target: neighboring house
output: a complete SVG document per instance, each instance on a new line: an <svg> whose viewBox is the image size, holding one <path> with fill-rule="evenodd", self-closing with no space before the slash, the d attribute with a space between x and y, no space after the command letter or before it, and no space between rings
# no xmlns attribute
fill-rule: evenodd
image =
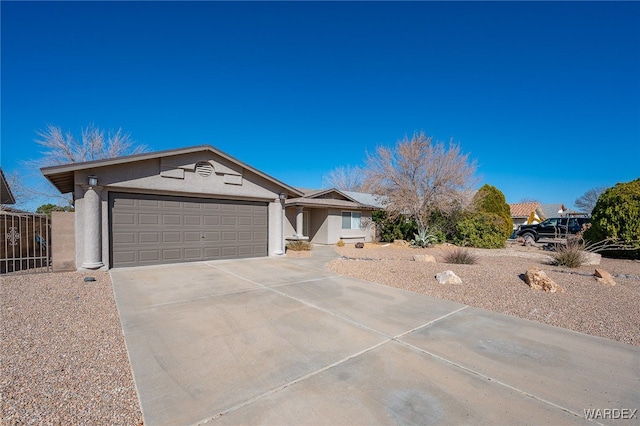
<svg viewBox="0 0 640 426"><path fill-rule="evenodd" d="M340 240L347 241L373 241L375 237L375 229L372 220L372 211L381 208L373 195L364 193L341 191L332 188L324 190L311 190L301 189L302 196L286 200L285 204L287 221L285 225L285 235L287 240L302 239L321 244L335 244Z"/></svg>
<svg viewBox="0 0 640 426"><path fill-rule="evenodd" d="M284 252L285 236L307 237L314 242L334 245L340 237L368 237L364 226L374 207L360 202L354 197L336 190L305 192L284 183L208 145L42 168L43 175L62 193L72 193L75 204L76 266L81 269L109 268L219 259L254 257L280 254ZM344 229L349 213L349 229Z"/></svg>
<svg viewBox="0 0 640 426"><path fill-rule="evenodd" d="M571 217L580 217L587 216L584 212L580 212L568 209L562 203L542 204L535 202L527 202L523 203L509 204L513 223L514 229L523 224L532 224L539 223L548 218L573 216Z"/></svg>
<svg viewBox="0 0 640 426"><path fill-rule="evenodd" d="M16 202L13 194L10 188L7 180L1 168L0 169L0 207L4 208L5 205L12 205Z"/></svg>
<svg viewBox="0 0 640 426"><path fill-rule="evenodd" d="M519 203L509 204L514 231L519 226L525 224L532 224L540 222L546 218L544 211L539 202L527 202L523 203Z"/></svg>

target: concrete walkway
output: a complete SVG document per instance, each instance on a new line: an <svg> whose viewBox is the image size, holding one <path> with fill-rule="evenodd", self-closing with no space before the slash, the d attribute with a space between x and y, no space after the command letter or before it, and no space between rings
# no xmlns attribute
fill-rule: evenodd
<svg viewBox="0 0 640 426"><path fill-rule="evenodd" d="M399 424L595 424L585 418L585 410L592 410L596 423L619 423L614 417L630 417L640 406L640 348L342 276L324 270L323 263L337 256L332 248L315 247L313 259L270 258L207 262L111 270L111 275L144 419L145 425L236 424L310 425ZM640 413L625 424L639 424Z"/></svg>

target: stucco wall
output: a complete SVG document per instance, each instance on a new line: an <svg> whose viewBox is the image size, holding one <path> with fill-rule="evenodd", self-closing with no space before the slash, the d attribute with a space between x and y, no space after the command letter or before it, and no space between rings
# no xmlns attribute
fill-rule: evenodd
<svg viewBox="0 0 640 426"><path fill-rule="evenodd" d="M343 210L334 209L330 209L327 220L328 224L328 244L335 244L343 237L364 237L364 241L369 242L373 241L374 237L372 231L372 227L365 229L342 229L342 214ZM361 222L363 225L371 221L371 211L361 211ZM358 241L356 240L348 240L351 241Z"/></svg>
<svg viewBox="0 0 640 426"><path fill-rule="evenodd" d="M75 212L56 212L52 212L51 222L52 266L53 272L70 271L76 270L75 231Z"/></svg>
<svg viewBox="0 0 640 426"><path fill-rule="evenodd" d="M110 263L109 254L109 192L125 192L153 194L262 201L269 203L269 255L276 254L281 236L282 222L281 209L278 194L284 189L275 183L224 159L209 151L204 151L168 157L146 160L132 163L93 168L75 172L74 177L75 189L74 193L76 213L75 251L76 264L79 268L84 262L83 255L85 248L84 234L87 230L85 196L89 174L97 176L101 203L101 235L102 261L107 268ZM206 177L197 173L196 166L197 162L208 162L214 171Z"/></svg>

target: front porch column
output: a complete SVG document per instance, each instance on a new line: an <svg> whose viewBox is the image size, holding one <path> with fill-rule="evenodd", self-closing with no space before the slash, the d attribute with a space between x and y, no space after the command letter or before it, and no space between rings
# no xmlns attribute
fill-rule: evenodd
<svg viewBox="0 0 640 426"><path fill-rule="evenodd" d="M84 262L80 267L87 269L97 269L104 266L102 259L101 228L102 220L100 195L102 187L92 186L86 188L83 201L83 214L84 252Z"/></svg>
<svg viewBox="0 0 640 426"><path fill-rule="evenodd" d="M302 237L303 235L303 209L302 205L297 207L296 220L296 237Z"/></svg>
<svg viewBox="0 0 640 426"><path fill-rule="evenodd" d="M274 218L273 220L274 228L273 235L274 233L274 249L273 254L278 255L282 255L285 253L284 248L284 221L285 217L284 210L285 212L284 200L277 199L271 204L274 206L272 210Z"/></svg>

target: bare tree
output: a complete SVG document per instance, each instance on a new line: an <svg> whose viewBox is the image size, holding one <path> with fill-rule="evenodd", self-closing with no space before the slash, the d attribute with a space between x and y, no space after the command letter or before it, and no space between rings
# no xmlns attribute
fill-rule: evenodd
<svg viewBox="0 0 640 426"><path fill-rule="evenodd" d="M367 153L367 166L365 170L365 187L368 191L384 196L387 213L392 217L403 215L416 219L420 232L425 229L429 215L436 209L446 212L454 210L469 201L469 190L475 183L476 161L469 161L469 154L462 154L459 145L451 141L447 148L443 142L433 142L432 138L422 132L413 134L411 140L407 137L397 142L394 148L382 146L377 148L374 154Z"/></svg>
<svg viewBox="0 0 640 426"><path fill-rule="evenodd" d="M596 204L598 199L603 192L608 188L605 187L597 187L589 190L580 197L576 199L574 203L577 208L590 215Z"/></svg>
<svg viewBox="0 0 640 426"><path fill-rule="evenodd" d="M41 167L110 158L141 153L147 151L147 146L136 144L128 133L123 133L122 129L106 132L91 125L82 129L80 142L69 132L63 133L59 126L48 125L46 130L37 132L39 139L34 140L46 150L41 152L44 156L35 162Z"/></svg>
<svg viewBox="0 0 640 426"><path fill-rule="evenodd" d="M360 167L347 165L346 167L340 166L330 171L327 175L323 176L324 186L346 191L360 191L362 188L362 179L363 171Z"/></svg>
<svg viewBox="0 0 640 426"><path fill-rule="evenodd" d="M124 133L121 129L106 132L92 125L81 129L81 136L79 140L68 130L65 134L59 126L48 125L45 130L36 132L38 137L35 142L43 148L42 157L24 161L20 175L14 172L11 178L11 188L20 194L16 197L17 204L23 205L37 203L43 204L51 202L64 206L73 204L69 196L62 195L40 174L39 169L43 167L79 162L103 159L146 152L148 149L145 145L137 144L128 133Z"/></svg>

